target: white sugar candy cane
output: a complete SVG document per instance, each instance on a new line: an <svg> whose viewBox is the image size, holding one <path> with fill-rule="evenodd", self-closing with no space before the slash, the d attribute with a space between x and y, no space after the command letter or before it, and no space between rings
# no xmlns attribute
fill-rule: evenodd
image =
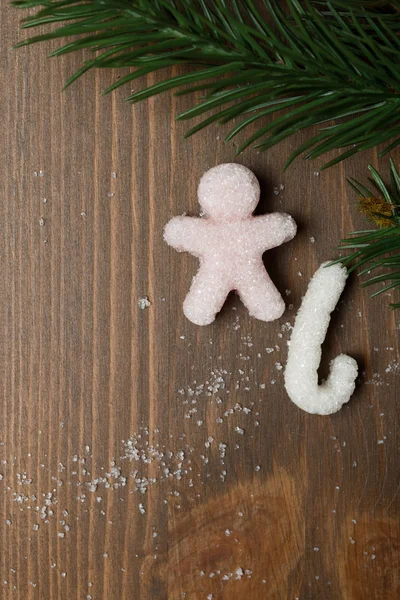
<svg viewBox="0 0 400 600"><path fill-rule="evenodd" d="M336 306L345 285L348 274L346 268L340 263L327 267L328 263L323 263L315 273L310 283L297 315L291 337L285 374L285 387L292 401L300 408L310 413L324 415L335 413L349 400L355 388L355 383L358 372L358 366L354 359L344 354L337 356L331 363L330 373L328 379L318 386L318 370L321 358L321 347L326 335L332 312Z"/></svg>

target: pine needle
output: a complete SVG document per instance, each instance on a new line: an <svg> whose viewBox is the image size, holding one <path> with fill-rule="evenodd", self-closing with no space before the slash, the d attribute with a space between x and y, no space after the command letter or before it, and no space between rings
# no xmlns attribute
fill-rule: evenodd
<svg viewBox="0 0 400 600"><path fill-rule="evenodd" d="M349 182L352 187L360 197L360 206L362 211L367 217L378 225L381 229L352 232L348 238L342 240L339 250L352 250L352 254L339 258L332 263L340 262L347 266L350 272L363 267L359 275L369 274L376 269L383 271L378 275L370 278L363 283L363 287L374 285L380 285L379 289L372 294L372 298L390 289L400 288L400 176L394 162L390 159L390 186L386 185L379 174L370 164L369 168L372 176L370 180L373 186L373 191L366 188L358 182L353 180ZM400 301L389 305L392 309L400 308Z"/></svg>
<svg viewBox="0 0 400 600"><path fill-rule="evenodd" d="M55 56L88 49L94 55L68 80L67 86L91 68L132 68L132 72L116 81L108 91L114 90L144 75L178 65L184 67L179 76L172 77L168 70L162 82L132 93L127 100L134 103L173 88L183 94L203 89L206 97L178 118L186 119L206 115L201 124L191 129L190 134L214 122L226 123L238 118L227 137L232 138L256 122L257 127L240 146L241 151L254 142L263 151L299 131L314 127L318 130L288 157L287 165L301 153L307 158L318 158L333 150L338 151L327 167L361 151L383 143L383 154L400 143L400 71L397 64L400 51L400 1L320 0L287 0L284 11L277 0L239 0L23 0L14 0L13 4L20 9L38 9L25 18L22 27L28 29L45 26L51 30L20 42L18 46L54 39L63 39L62 45L51 54Z"/></svg>

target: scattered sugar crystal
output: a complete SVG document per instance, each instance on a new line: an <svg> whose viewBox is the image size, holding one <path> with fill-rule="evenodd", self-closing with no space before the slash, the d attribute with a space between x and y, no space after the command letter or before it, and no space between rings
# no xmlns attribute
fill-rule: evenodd
<svg viewBox="0 0 400 600"><path fill-rule="evenodd" d="M316 238L313 236L312 236L309 238L311 243L314 244L316 242Z"/></svg>
<svg viewBox="0 0 400 600"><path fill-rule="evenodd" d="M212 322L224 303L229 291L236 290L252 316L265 321L271 321L280 317L285 309L284 301L267 274L260 258L267 249L275 247L293 238L296 232L295 222L288 214L276 213L254 217L252 213L257 205L260 193L258 181L253 173L244 166L236 164L224 164L213 168L203 175L199 185L198 196L205 218L179 217L173 218L166 226L164 236L168 244L180 251L188 251L200 258L200 270L193 280L191 289L184 302L184 314L195 324L206 325Z"/></svg>
<svg viewBox="0 0 400 600"><path fill-rule="evenodd" d="M330 314L334 310L345 285L347 277L347 270L340 264L329 266L325 262L316 272L312 278L296 319L291 337L285 374L285 387L292 401L305 411L323 415L331 414L339 410L349 399L354 390L358 369L356 361L352 358L343 354L335 358L331 363L331 372L326 382L318 387L318 372L321 356L321 345L324 341L330 320Z"/></svg>
<svg viewBox="0 0 400 600"><path fill-rule="evenodd" d="M149 307L151 304L147 296L146 297L140 298L138 302L139 308L143 310Z"/></svg>
<svg viewBox="0 0 400 600"><path fill-rule="evenodd" d="M228 529L225 530L225 534L228 538L232 533L232 530Z"/></svg>
<svg viewBox="0 0 400 600"><path fill-rule="evenodd" d="M235 426L235 430L238 434L243 435L244 433L244 429L237 426L236 428Z"/></svg>
<svg viewBox="0 0 400 600"><path fill-rule="evenodd" d="M39 225L43 227L44 225L45 227L46 222L44 218L42 216L39 220Z"/></svg>
<svg viewBox="0 0 400 600"><path fill-rule="evenodd" d="M243 569L240 567L235 570L235 578L236 580L240 580L243 577L244 573Z"/></svg>
<svg viewBox="0 0 400 600"><path fill-rule="evenodd" d="M388 366L385 370L386 373L400 373L400 363L394 360L390 362Z"/></svg>

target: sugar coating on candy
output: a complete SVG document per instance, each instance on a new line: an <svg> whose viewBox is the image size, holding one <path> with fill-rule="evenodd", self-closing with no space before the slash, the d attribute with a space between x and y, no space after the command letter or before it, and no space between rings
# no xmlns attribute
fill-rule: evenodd
<svg viewBox="0 0 400 600"><path fill-rule="evenodd" d="M326 381L318 386L318 370L321 358L321 347L326 335L332 312L336 306L345 285L348 274L346 269L340 264L329 266L325 262L316 272L311 280L296 318L289 345L288 357L285 372L285 387L292 401L302 409L310 413L324 415L335 413L349 400L354 390L358 369L356 361L347 355L341 354L332 361L330 367L330 375Z"/></svg>
<svg viewBox="0 0 400 600"><path fill-rule="evenodd" d="M292 239L296 232L296 224L290 215L278 212L256 217L251 215L259 202L260 192L258 180L250 170L240 164L230 163L212 168L202 176L198 190L198 198L204 216L200 218L183 216L174 218L165 226L164 237L167 243L179 251L187 251L200 258L200 267L183 305L184 312L188 319L198 325L209 325L221 309L230 291L235 289L252 316L265 321L275 320L283 314L285 307L284 301L265 270L262 258L264 252Z"/></svg>

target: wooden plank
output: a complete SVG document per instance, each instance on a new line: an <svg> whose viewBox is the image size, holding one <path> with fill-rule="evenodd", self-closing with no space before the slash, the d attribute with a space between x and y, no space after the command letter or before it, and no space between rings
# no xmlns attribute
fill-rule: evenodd
<svg viewBox="0 0 400 600"><path fill-rule="evenodd" d="M0 90L2 151L1 170L1 305L3 313L0 346L1 415L0 422L0 585L2 598L124 600L281 599L384 600L399 598L399 491L398 342L398 314L387 312L387 295L371 301L355 280L349 283L327 339L323 369L340 350L358 358L363 372L357 391L348 406L332 417L315 417L299 411L286 396L278 363L285 364L288 329L311 275L320 263L334 255L333 248L344 233L365 226L345 177L365 179L367 162L386 168L373 151L322 173L316 164L298 160L285 174L281 169L295 141L291 140L262 155L250 149L234 160L236 142L223 144L224 129L211 127L185 142L185 124L173 121L193 100L166 95L132 107L123 102L127 89L105 98L100 93L118 74L110 72L90 73L63 94L61 85L81 62L80 55L49 61L45 45L17 51L9 49L18 38L18 12L5 4L0 9L2 86ZM162 239L163 226L174 214L198 214L196 190L201 174L212 165L237 160L254 170L263 185L260 211L286 210L300 225L296 239L266 255L266 263L274 281L292 306L278 322L267 324L251 319L236 297L232 296L213 325L199 329L184 318L181 305L196 268L196 259L168 249ZM152 305L142 311L137 302L147 295Z"/></svg>

